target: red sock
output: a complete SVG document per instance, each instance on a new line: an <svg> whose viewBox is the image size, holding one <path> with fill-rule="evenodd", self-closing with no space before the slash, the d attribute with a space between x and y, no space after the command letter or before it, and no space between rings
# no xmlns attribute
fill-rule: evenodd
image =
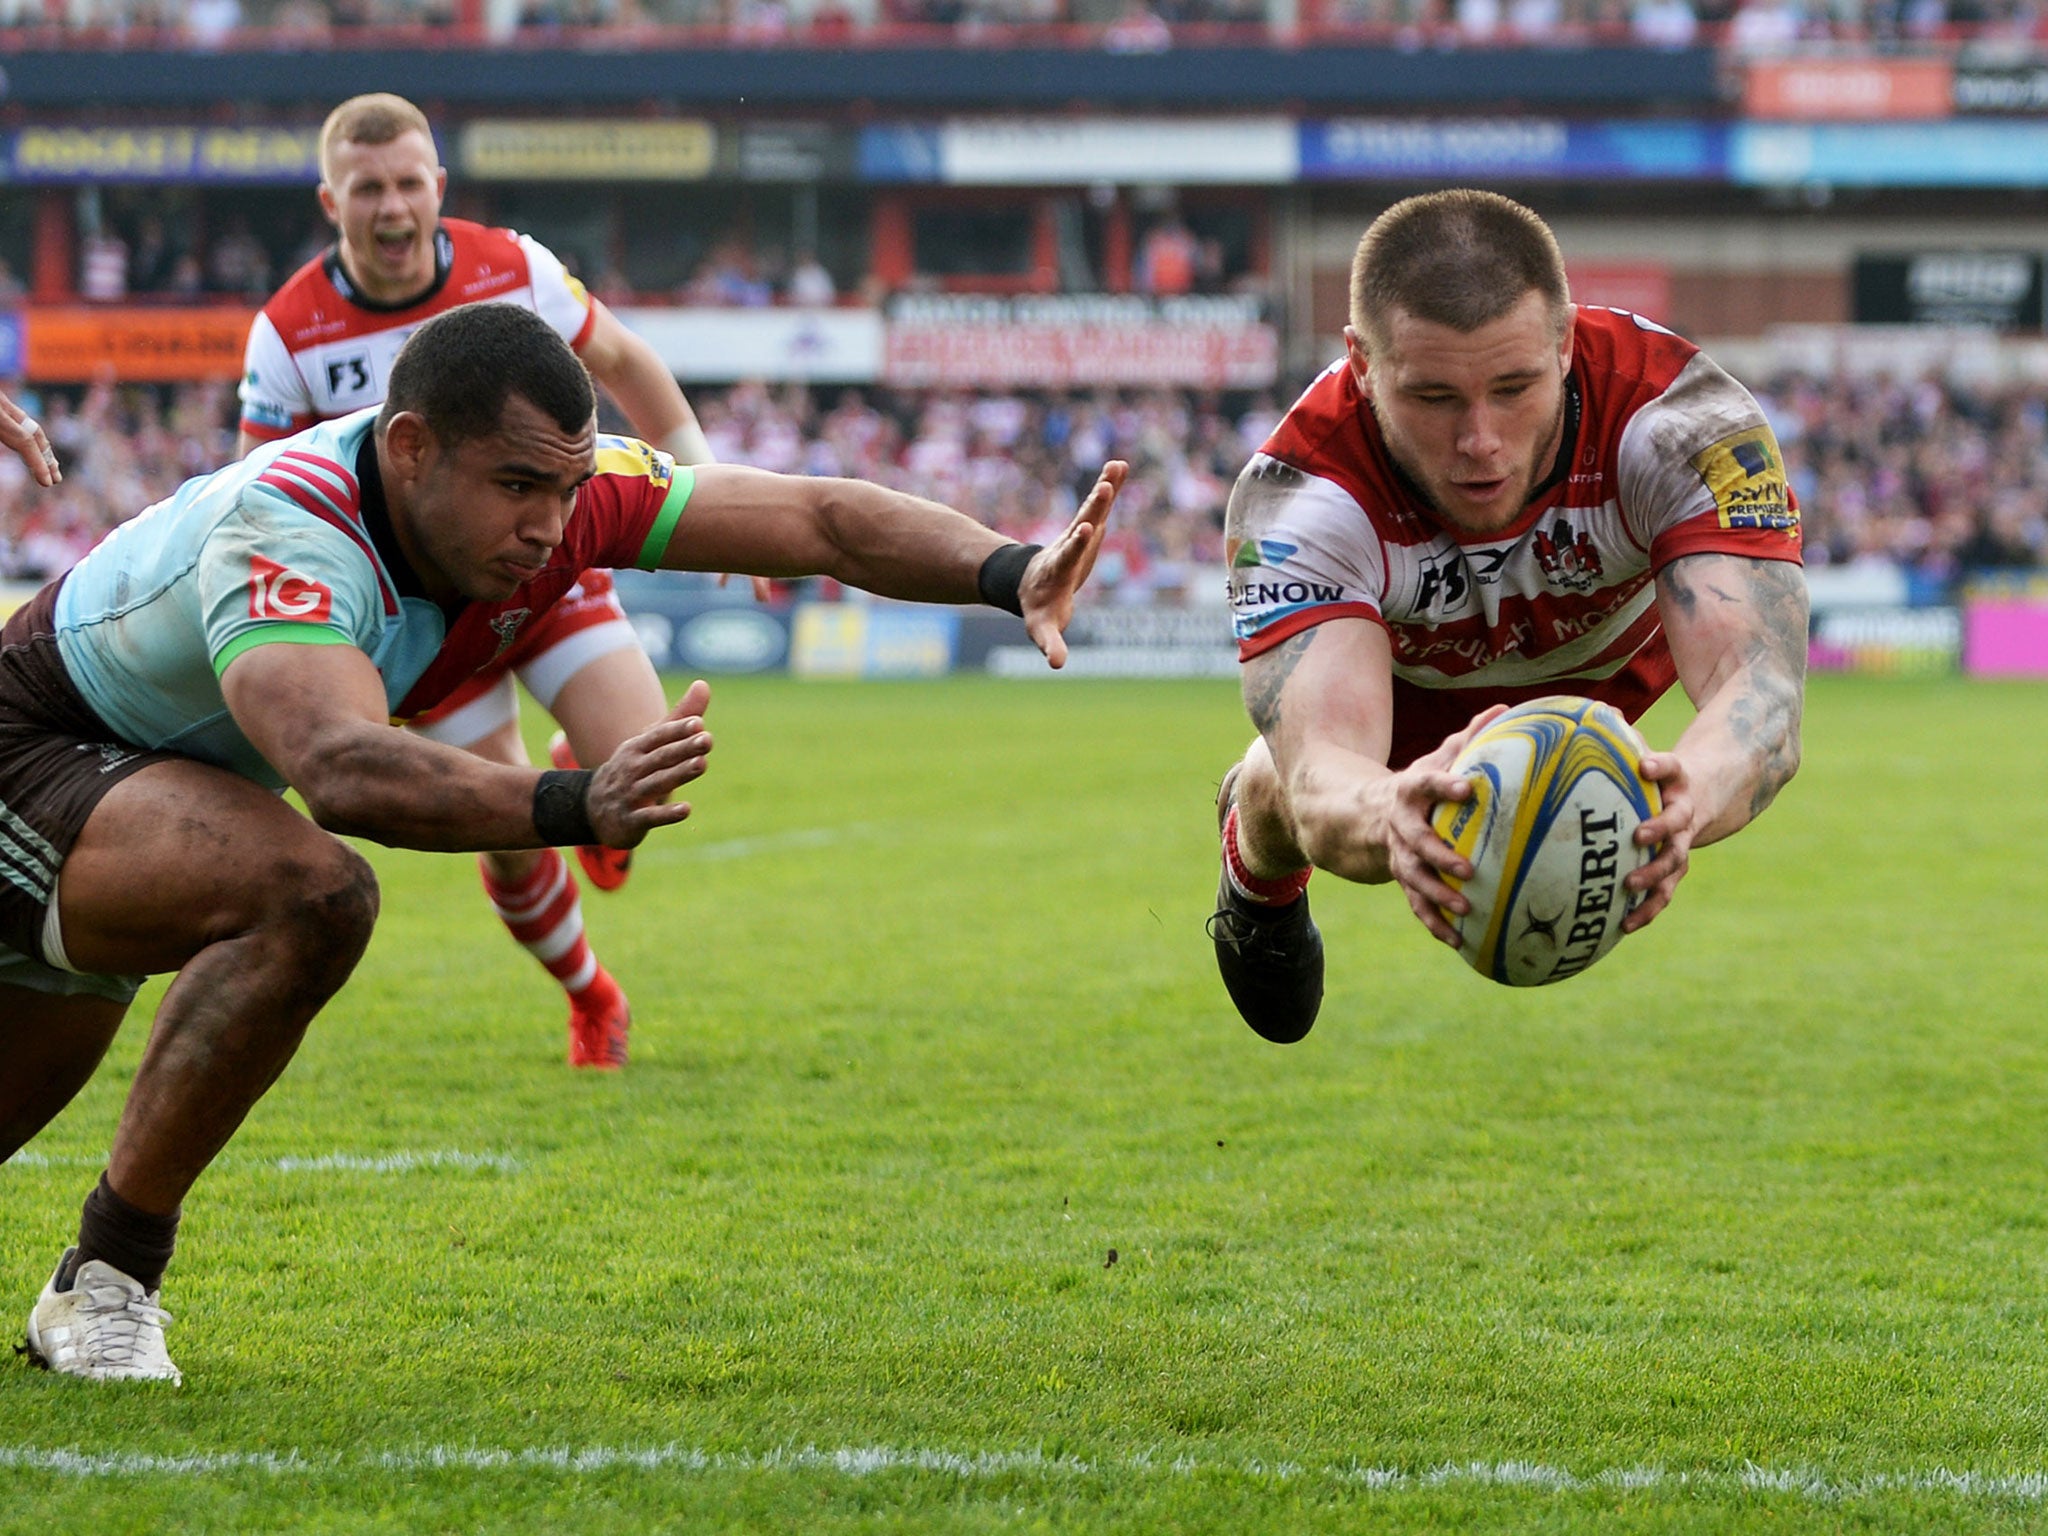
<svg viewBox="0 0 2048 1536"><path fill-rule="evenodd" d="M1302 895L1313 871L1311 866L1277 879L1266 879L1252 875L1245 866L1239 846L1238 808L1233 804L1228 813L1222 833L1222 845L1225 868L1230 885L1244 899L1257 905L1285 906Z"/></svg>
<svg viewBox="0 0 2048 1536"><path fill-rule="evenodd" d="M503 885L493 875L487 861L479 860L484 887L497 914L517 943L526 948L574 999L604 974L586 938L577 882L556 848L542 849L540 862L525 880Z"/></svg>

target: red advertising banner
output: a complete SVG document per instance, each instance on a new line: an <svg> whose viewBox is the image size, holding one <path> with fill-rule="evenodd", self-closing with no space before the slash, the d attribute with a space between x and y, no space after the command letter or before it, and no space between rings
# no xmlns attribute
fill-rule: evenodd
<svg viewBox="0 0 2048 1536"><path fill-rule="evenodd" d="M1062 388L1167 386L1256 389L1270 387L1278 376L1279 346L1276 331L1265 323L1210 327L1177 325L1161 321L1115 324L952 324L898 321L886 325L882 382L893 387L971 387Z"/></svg>
<svg viewBox="0 0 2048 1536"><path fill-rule="evenodd" d="M242 372L244 346L255 312L239 307L164 308L79 306L30 308L25 312L23 373L28 380L41 383L86 382L104 377L123 382L166 382L238 379Z"/></svg>
<svg viewBox="0 0 2048 1536"><path fill-rule="evenodd" d="M1571 297L1577 303L1627 310L1662 325L1670 323L1671 283L1669 267L1657 262L1591 262L1567 261L1567 274Z"/></svg>
<svg viewBox="0 0 2048 1536"><path fill-rule="evenodd" d="M1945 118L1952 115L1954 103L1954 68L1947 59L1918 58L1893 60L1816 59L1759 61L1749 64L1744 72L1743 111L1748 117L1781 120L1837 120L1860 121Z"/></svg>

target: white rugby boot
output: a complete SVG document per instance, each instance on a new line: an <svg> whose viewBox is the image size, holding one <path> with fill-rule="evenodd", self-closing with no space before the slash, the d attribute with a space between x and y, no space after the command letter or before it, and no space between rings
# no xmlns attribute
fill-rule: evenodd
<svg viewBox="0 0 2048 1536"><path fill-rule="evenodd" d="M68 1248L29 1316L26 1339L31 1357L52 1371L93 1380L167 1381L179 1385L183 1376L166 1351L163 1328L172 1317L158 1305L158 1292L145 1293L140 1283L101 1260L91 1260L78 1267L67 1290L57 1290L57 1281L75 1250Z"/></svg>

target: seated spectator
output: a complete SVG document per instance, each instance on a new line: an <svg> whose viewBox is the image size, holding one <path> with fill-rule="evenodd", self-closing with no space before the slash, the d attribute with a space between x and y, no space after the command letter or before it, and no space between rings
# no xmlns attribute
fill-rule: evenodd
<svg viewBox="0 0 2048 1536"><path fill-rule="evenodd" d="M126 243L111 227L104 227L85 238L81 245L80 296L90 301L117 302L127 297L129 249Z"/></svg>
<svg viewBox="0 0 2048 1536"><path fill-rule="evenodd" d="M773 303L773 288L757 274L754 254L743 240L728 238L714 246L688 284L684 294L688 303L717 307L764 307Z"/></svg>
<svg viewBox="0 0 2048 1536"><path fill-rule="evenodd" d="M1163 217L1148 230L1141 243L1133 275L1134 284L1139 292L1156 296L1188 294L1195 289L1201 254L1199 242L1178 214Z"/></svg>
<svg viewBox="0 0 2048 1536"><path fill-rule="evenodd" d="M172 248L162 216L152 213L143 216L137 226L136 237L127 257L127 286L129 291L138 294L152 294L165 291L169 286L178 253Z"/></svg>
<svg viewBox="0 0 2048 1536"><path fill-rule="evenodd" d="M789 303L801 307L829 307L837 301L836 285L831 274L812 250L799 250L796 261L789 272L785 292Z"/></svg>
<svg viewBox="0 0 2048 1536"><path fill-rule="evenodd" d="M808 30L810 43L820 46L830 46L850 41L856 29L856 18L853 11L841 0L821 0L810 12Z"/></svg>
<svg viewBox="0 0 2048 1536"><path fill-rule="evenodd" d="M240 0L190 0L184 8L183 25L185 40L195 47L204 50L216 50L224 46L244 22Z"/></svg>
<svg viewBox="0 0 2048 1536"><path fill-rule="evenodd" d="M1559 0L1509 0L1506 12L1506 27L1514 38L1523 42L1543 43L1557 40L1562 26L1562 11Z"/></svg>
<svg viewBox="0 0 2048 1536"><path fill-rule="evenodd" d="M1695 42L1699 22L1689 0L1637 0L1631 20L1631 32L1635 41L1646 47L1675 49L1689 47Z"/></svg>
<svg viewBox="0 0 2048 1536"><path fill-rule="evenodd" d="M1802 29L1802 16L1790 0L1744 0L1729 24L1728 43L1738 53L1755 55L1785 52L1796 42Z"/></svg>
<svg viewBox="0 0 2048 1536"><path fill-rule="evenodd" d="M275 47L284 48L324 44L330 35L330 21L328 12L318 0L283 0L272 13L267 31L268 41Z"/></svg>
<svg viewBox="0 0 2048 1536"><path fill-rule="evenodd" d="M770 44L786 40L791 34L791 20L786 0L731 0L727 32L729 40L740 43Z"/></svg>
<svg viewBox="0 0 2048 1536"><path fill-rule="evenodd" d="M1104 29L1102 41L1105 50L1112 53L1131 54L1163 52L1173 47L1173 35L1169 24L1154 11L1146 0L1127 0L1122 14Z"/></svg>
<svg viewBox="0 0 2048 1536"><path fill-rule="evenodd" d="M259 300L268 296L270 286L270 257L251 231L245 216L235 215L230 220L226 231L212 246L207 259L207 277L210 288L215 292L248 296Z"/></svg>

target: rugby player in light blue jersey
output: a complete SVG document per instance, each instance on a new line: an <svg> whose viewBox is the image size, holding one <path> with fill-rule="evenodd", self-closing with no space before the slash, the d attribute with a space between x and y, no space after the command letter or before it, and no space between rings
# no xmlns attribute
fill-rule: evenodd
<svg viewBox="0 0 2048 1536"><path fill-rule="evenodd" d="M108 1165L28 1322L29 1351L52 1369L94 1379L179 1380L164 1343L160 1288L185 1194L292 1057L307 1025L359 960L378 908L372 871L335 833L439 852L598 844L625 849L690 812L668 796L705 771L707 686L694 683L673 711L593 770L536 770L492 762L391 726L443 699L563 596L584 569L634 566L798 577L818 573L888 597L1008 607L1056 667L1065 661L1063 631L1125 469L1112 463L1061 538L1043 549L1014 544L951 509L861 482L787 477L731 465L681 469L646 443L597 435L591 381L565 342L532 311L487 302L452 310L421 327L398 357L382 409L325 424L188 485L120 530L0 628L0 1159L22 1147L90 1079L144 974L173 972L119 1123ZM11 421L0 440L28 456L36 443ZM286 784L302 795L310 820L273 792Z"/></svg>

